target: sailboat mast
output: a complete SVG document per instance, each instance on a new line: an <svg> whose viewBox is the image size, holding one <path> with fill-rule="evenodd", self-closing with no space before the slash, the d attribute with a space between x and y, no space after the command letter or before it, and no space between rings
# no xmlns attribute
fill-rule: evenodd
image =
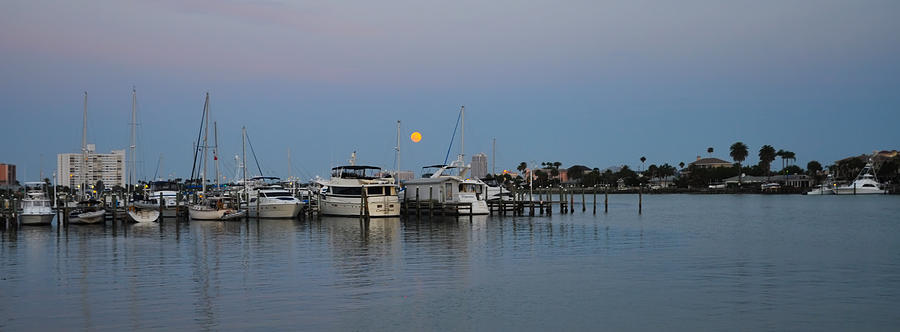
<svg viewBox="0 0 900 332"><path fill-rule="evenodd" d="M400 144L401 126L401 122L399 119L397 122L397 135L396 156L396 172L395 177L399 177L399 172L401 168L401 159ZM399 179L398 182L399 184Z"/></svg>
<svg viewBox="0 0 900 332"><path fill-rule="evenodd" d="M135 172L135 165L136 167L135 159L136 137L135 138L136 122L136 90L133 86L132 97L132 105L131 128L131 142L130 146L131 154L131 164L128 181L127 187L128 187L127 191L128 195L126 199L126 206L128 201L131 196L131 190L134 182Z"/></svg>
<svg viewBox="0 0 900 332"><path fill-rule="evenodd" d="M492 156L491 160L492 164L492 171L491 169L492 176L496 174L495 166L496 156L496 138L493 138L492 147Z"/></svg>
<svg viewBox="0 0 900 332"><path fill-rule="evenodd" d="M461 139L460 156L464 163L465 158L464 151L464 143L465 129L464 122L465 124L465 119L464 106L462 106L461 109Z"/></svg>
<svg viewBox="0 0 900 332"><path fill-rule="evenodd" d="M87 121L87 106L88 94L85 90L84 94L83 111L83 125L82 146L81 177L82 183L81 187L82 191L82 198L84 199L86 191L87 178L87 145L86 141Z"/></svg>
<svg viewBox="0 0 900 332"><path fill-rule="evenodd" d="M218 152L217 129L217 122L214 122L214 146L213 151L215 170L216 182L215 180L216 185L216 189L217 191L220 187L220 179L218 163Z"/></svg>
<svg viewBox="0 0 900 332"><path fill-rule="evenodd" d="M291 159L290 148L287 148L287 152L288 168L288 179L290 182L292 177L291 173L291 169L292 167L291 163Z"/></svg>
<svg viewBox="0 0 900 332"><path fill-rule="evenodd" d="M202 185L202 189L204 196L208 196L206 189L206 179L208 159L208 133L209 111L209 94L207 91L205 101L204 108L205 119L203 145L203 162Z"/></svg>
<svg viewBox="0 0 900 332"><path fill-rule="evenodd" d="M246 179L247 174L246 169L246 143L245 145L246 137L246 127L242 127L242 155L241 166L243 174L243 182L242 180L245 190L246 190Z"/></svg>

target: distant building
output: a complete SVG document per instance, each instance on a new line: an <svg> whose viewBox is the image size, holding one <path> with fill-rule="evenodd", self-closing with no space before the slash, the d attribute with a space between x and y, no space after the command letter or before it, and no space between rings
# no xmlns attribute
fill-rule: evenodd
<svg viewBox="0 0 900 332"><path fill-rule="evenodd" d="M746 186L747 185L767 183L778 183L784 186L804 188L810 187L813 181L811 177L801 174L794 174L790 175L757 176L744 176L740 179L736 176L725 179L724 182L729 185L736 185L740 183Z"/></svg>
<svg viewBox="0 0 900 332"><path fill-rule="evenodd" d="M480 179L486 177L488 173L487 166L487 157L485 153L479 153L472 156L471 165L471 177L476 179Z"/></svg>
<svg viewBox="0 0 900 332"><path fill-rule="evenodd" d="M57 173L58 184L72 188L78 188L81 184L85 182L89 185L95 184L98 180L102 180L105 186L109 188L117 185L125 187L125 150L114 150L107 154L96 153L94 144L87 144L87 160L82 162L82 153L68 153L58 154ZM86 175L86 181L82 179L82 175ZM84 172L82 170L82 165L86 168Z"/></svg>
<svg viewBox="0 0 900 332"><path fill-rule="evenodd" d="M716 158L702 158L699 156L697 156L697 160L691 163L690 165L696 168L710 168L729 167L733 167L733 164L727 161Z"/></svg>
<svg viewBox="0 0 900 332"><path fill-rule="evenodd" d="M16 166L11 164L6 164L0 163L0 186L9 186L16 185L17 180L16 179Z"/></svg>

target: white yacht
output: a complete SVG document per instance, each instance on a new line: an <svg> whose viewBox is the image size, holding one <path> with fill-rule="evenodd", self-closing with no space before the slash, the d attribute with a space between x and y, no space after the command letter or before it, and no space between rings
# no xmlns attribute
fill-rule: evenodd
<svg viewBox="0 0 900 332"><path fill-rule="evenodd" d="M834 183L833 177L829 174L824 182L814 187L808 192L804 193L807 195L834 195L834 189L836 186Z"/></svg>
<svg viewBox="0 0 900 332"><path fill-rule="evenodd" d="M488 193L488 187L482 180L465 178L470 167L465 165L461 156L449 165L438 165L428 166L424 168L437 168L435 172L427 177L409 180L404 182L406 194L405 201L414 200L417 190L420 202L426 201L430 199L437 203L434 208L444 208L441 212L457 215L477 215L490 214L486 200ZM471 208L467 207L470 202ZM448 206L453 208L447 210ZM456 175L452 174L457 171Z"/></svg>
<svg viewBox="0 0 900 332"><path fill-rule="evenodd" d="M244 183L247 188L247 193L249 196L247 207L250 216L258 216L261 218L293 218L298 216L303 206L303 202L296 198L290 191L286 190L279 185L267 184L265 180L276 180L279 178L271 177L254 177Z"/></svg>
<svg viewBox="0 0 900 332"><path fill-rule="evenodd" d="M20 218L22 225L50 225L55 215L51 206L51 200L45 196L45 182L25 182L26 192L26 196L21 202L22 212Z"/></svg>
<svg viewBox="0 0 900 332"><path fill-rule="evenodd" d="M158 208L160 204L160 197L162 197L163 205L163 210L162 217L167 218L176 217L176 209L179 203L177 199L178 189L177 183L170 181L155 181L150 183L150 190L148 195L147 204L152 205ZM180 202L181 206L185 206L185 202Z"/></svg>
<svg viewBox="0 0 900 332"><path fill-rule="evenodd" d="M320 204L319 209L323 215L346 216L395 217L400 215L400 204L397 192L397 186L392 178L383 178L367 174L367 170L375 174L381 171L381 167L355 165L355 152L351 160L351 165L332 168L331 180L323 181L314 182L319 188Z"/></svg>
<svg viewBox="0 0 900 332"><path fill-rule="evenodd" d="M842 185L834 188L834 193L838 195L853 195L876 194L885 194L886 190L877 180L871 159L870 159L854 181L847 185Z"/></svg>

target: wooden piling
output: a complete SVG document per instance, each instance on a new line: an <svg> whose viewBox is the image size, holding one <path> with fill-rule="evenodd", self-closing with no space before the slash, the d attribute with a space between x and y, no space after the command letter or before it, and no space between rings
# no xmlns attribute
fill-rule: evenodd
<svg viewBox="0 0 900 332"><path fill-rule="evenodd" d="M639 210L639 214L642 214L642 186L640 186L639 189L639 205L638 203Z"/></svg>
<svg viewBox="0 0 900 332"><path fill-rule="evenodd" d="M429 215L430 217L434 215L434 208L433 191L433 187L429 186Z"/></svg>
<svg viewBox="0 0 900 332"><path fill-rule="evenodd" d="M592 203L593 214L596 214L596 210L597 200L596 186L592 188L593 204Z"/></svg>
<svg viewBox="0 0 900 332"><path fill-rule="evenodd" d="M585 212L586 210L586 205L585 192L585 188L583 187L581 188L582 204L582 212Z"/></svg>
<svg viewBox="0 0 900 332"><path fill-rule="evenodd" d="M609 187L605 188L604 203L604 213L608 213L608 201Z"/></svg>
<svg viewBox="0 0 900 332"><path fill-rule="evenodd" d="M416 217L419 218L420 216L420 207L419 192L419 188L416 188L415 201L416 208L415 213L416 211Z"/></svg>

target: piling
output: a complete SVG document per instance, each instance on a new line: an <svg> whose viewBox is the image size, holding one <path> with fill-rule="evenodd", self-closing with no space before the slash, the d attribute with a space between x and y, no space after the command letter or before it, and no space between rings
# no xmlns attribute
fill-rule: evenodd
<svg viewBox="0 0 900 332"><path fill-rule="evenodd" d="M570 202L569 205L569 209L570 213L574 213L575 212L574 203L574 193L569 193L571 194L568 194Z"/></svg>
<svg viewBox="0 0 900 332"><path fill-rule="evenodd" d="M415 200L416 210L416 217L419 218L420 216L420 207L419 192L419 188L416 188Z"/></svg>
<svg viewBox="0 0 900 332"><path fill-rule="evenodd" d="M596 208L597 202L596 197L597 199L596 190L596 186L592 188L593 203L592 206L593 210L593 214L596 214Z"/></svg>
<svg viewBox="0 0 900 332"><path fill-rule="evenodd" d="M117 208L118 204L117 197L114 195L112 199L112 206L113 204L112 215L113 224L115 227L115 225L117 218ZM126 198L126 202L127 204L127 200Z"/></svg>
<svg viewBox="0 0 900 332"><path fill-rule="evenodd" d="M642 186L640 186L639 189L639 205L638 203L639 210L639 214L642 214Z"/></svg>
<svg viewBox="0 0 900 332"><path fill-rule="evenodd" d="M434 215L434 208L433 191L433 187L429 186L429 215L430 217Z"/></svg>
<svg viewBox="0 0 900 332"><path fill-rule="evenodd" d="M583 187L581 188L582 204L582 212L585 212L586 210L585 188Z"/></svg>
<svg viewBox="0 0 900 332"><path fill-rule="evenodd" d="M604 213L608 213L608 197L609 189L608 186L605 190L604 203Z"/></svg>

